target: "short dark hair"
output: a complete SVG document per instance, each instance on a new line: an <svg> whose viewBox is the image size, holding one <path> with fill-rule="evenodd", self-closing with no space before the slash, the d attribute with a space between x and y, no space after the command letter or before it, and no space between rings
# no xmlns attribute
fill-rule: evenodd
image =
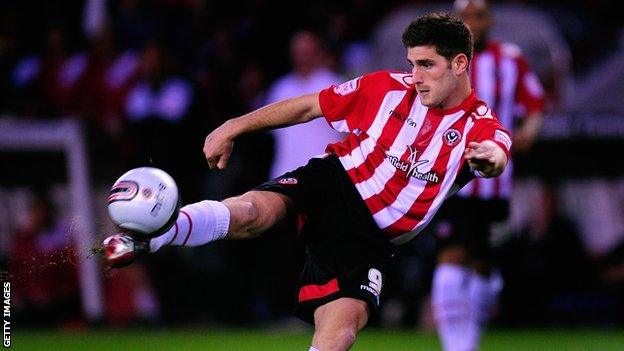
<svg viewBox="0 0 624 351"><path fill-rule="evenodd" d="M402 41L405 47L410 48L418 46L434 46L438 54L450 61L458 54L463 53L471 60L473 51L473 39L471 31L466 24L457 17L447 12L437 12L425 14L412 21L402 35Z"/></svg>

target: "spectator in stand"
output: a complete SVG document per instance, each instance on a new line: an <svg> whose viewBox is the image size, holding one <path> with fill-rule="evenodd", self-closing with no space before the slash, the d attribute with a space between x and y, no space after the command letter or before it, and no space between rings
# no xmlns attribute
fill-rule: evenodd
<svg viewBox="0 0 624 351"><path fill-rule="evenodd" d="M9 272L12 278L12 300L15 307L15 323L19 325L48 326L79 321L81 317L75 254L69 231L70 226L59 219L56 215L53 205L42 191L36 191L32 200L28 220L25 226L13 235L12 246L9 259Z"/></svg>
<svg viewBox="0 0 624 351"><path fill-rule="evenodd" d="M331 71L326 64L326 53L322 42L317 34L308 30L297 32L292 38L290 45L290 51L292 66L292 71L275 81L270 88L267 95L267 103L272 103L323 89L330 85L340 83L341 77L336 73ZM342 134L327 128L326 123L319 118L305 124L292 126L272 131L275 138L275 155L270 175L271 178L277 177L285 172L306 164L310 158L324 153L326 145L336 142L342 138ZM303 144L302 140L307 140Z"/></svg>
<svg viewBox="0 0 624 351"><path fill-rule="evenodd" d="M253 318L258 321L271 319L288 318L291 307L288 302L296 289L296 280L283 277L296 277L302 263L300 259L303 249L292 234L296 229L295 220L290 220L273 230L274 235L259 238L254 245L245 245L241 267L250 269L249 276L264 278L254 280L251 296ZM324 153L327 145L341 139L341 133L327 127L326 122L317 119L307 123L270 131L274 138L274 149L270 151L265 148L273 144L265 140L264 147L256 146L251 150L249 140L253 138L264 138L264 132L241 137L236 153L249 156L234 161L245 161L231 164L240 167L255 167L262 170L257 161L270 161L269 178L273 178L289 170L305 165L311 157ZM340 83L341 77L329 68L325 46L318 34L309 30L304 30L294 34L290 41L290 58L292 66L291 71L276 80L269 88L266 97L266 104L321 90L333 84ZM247 188L265 182L266 178L254 184L248 183L236 188L229 196L239 193ZM260 157L262 151L273 152L273 158ZM261 105L249 105L249 111L259 107ZM240 244L231 249L239 253ZM225 169L225 173L236 173L235 170ZM267 256L263 252L274 252ZM248 75L254 71L246 70Z"/></svg>
<svg viewBox="0 0 624 351"><path fill-rule="evenodd" d="M46 51L42 58L41 63L40 85L43 105L39 113L46 115L50 115L57 116L66 113L74 112L75 102L73 98L76 78L72 79L67 78L69 70L73 72L72 76L81 77L84 70L82 60L72 60L72 55L67 38L68 36L66 30L61 27L54 27L49 29L46 35Z"/></svg>
<svg viewBox="0 0 624 351"><path fill-rule="evenodd" d="M162 42L151 38L143 47L140 65L141 77L129 91L125 103L126 122L131 166L146 166L150 165L161 168L175 176L177 180L185 185L181 190L184 201L191 201L198 196L200 175L204 165L199 161L194 162L185 157L180 157L188 150L192 150L194 143L201 145L201 116L194 112L195 86L179 72L175 58L168 54ZM163 142L164 139L175 142Z"/></svg>
<svg viewBox="0 0 624 351"><path fill-rule="evenodd" d="M55 117L71 111L74 102L73 98L75 83L84 71L84 61L81 55L74 56L71 52L73 46L70 39L66 28L61 25L55 25L47 28L43 36L44 43L42 52L30 52L18 59L12 69L7 102L9 109L13 112L30 117L43 118Z"/></svg>

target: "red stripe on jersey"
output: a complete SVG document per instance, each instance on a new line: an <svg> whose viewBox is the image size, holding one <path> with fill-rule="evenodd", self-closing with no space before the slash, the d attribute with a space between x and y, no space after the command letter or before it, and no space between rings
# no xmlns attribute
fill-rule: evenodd
<svg viewBox="0 0 624 351"><path fill-rule="evenodd" d="M382 163L385 158L385 153L384 148L377 144L376 144L371 152L367 156L365 162L357 167L349 169L347 172L351 178L356 184L365 181L373 176L376 168Z"/></svg>
<svg viewBox="0 0 624 351"><path fill-rule="evenodd" d="M415 90L412 86L407 92L400 102L394 109L394 115L399 117L390 116L384 126L376 144L372 152L367 155L365 161L355 169L349 170L349 175L354 176L358 183L365 181L372 177L376 169L385 159L385 150L390 149L409 115L415 96Z"/></svg>
<svg viewBox="0 0 624 351"><path fill-rule="evenodd" d="M331 152L340 157L350 154L352 150L360 146L362 142L368 138L368 135L358 136L354 134L349 134L345 140L341 142L328 145L325 152Z"/></svg>
<svg viewBox="0 0 624 351"><path fill-rule="evenodd" d="M440 192L443 181L442 178L439 182L433 183L427 183L423 192L419 195L410 208L402 217L383 230L391 237L395 237L410 231L414 229L417 225L425 216L428 212L437 196L440 196ZM431 170L439 174L447 174L448 163L450 159L452 148L442 147L436 157L434 165ZM471 111L469 111L451 127L458 130L463 130L468 120L466 117ZM458 169L462 168L460 163ZM464 162L462 158L462 163Z"/></svg>
<svg viewBox="0 0 624 351"><path fill-rule="evenodd" d="M365 106L363 109L362 115L367 116L361 120L356 127L362 131L368 131L375 121L379 106L381 105L386 95L376 94L366 96Z"/></svg>
<svg viewBox="0 0 624 351"><path fill-rule="evenodd" d="M399 194L409 183L411 177L404 172L397 169L392 177L390 178L381 192L375 196L371 197L365 201L370 210L374 214L381 210L396 200ZM444 116L437 115L432 108L427 111L423 121L423 125L420 129L412 145L421 152L428 146L435 132L438 128ZM410 150L407 147L400 160L404 162L409 163Z"/></svg>
<svg viewBox="0 0 624 351"><path fill-rule="evenodd" d="M307 285L302 287L299 292L298 301L301 302L310 300L317 299L324 297L339 291L338 281L335 277L327 283L322 285L313 285L315 284Z"/></svg>
<svg viewBox="0 0 624 351"><path fill-rule="evenodd" d="M376 108L381 104L384 98L383 96L374 96L369 102L366 106L364 113L369 116L369 117L362 120L357 127L363 131L367 131L372 125L374 123L377 112Z"/></svg>
<svg viewBox="0 0 624 351"><path fill-rule="evenodd" d="M382 191L379 193L366 199L365 202L371 213L374 214L380 211L395 201L401 190L406 186L409 179L402 172L397 169L391 178L386 183ZM409 154L409 150L406 150L404 154L401 156L401 160L405 160Z"/></svg>
<svg viewBox="0 0 624 351"><path fill-rule="evenodd" d="M389 117L377 142L379 144L388 149L392 146L399 132L403 126L410 113L411 107L414 101L416 89L412 86L406 93L401 101L395 108L392 116Z"/></svg>

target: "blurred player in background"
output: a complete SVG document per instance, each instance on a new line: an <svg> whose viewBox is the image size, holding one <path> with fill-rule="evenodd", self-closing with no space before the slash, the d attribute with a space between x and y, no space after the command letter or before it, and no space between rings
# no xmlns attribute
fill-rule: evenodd
<svg viewBox="0 0 624 351"><path fill-rule="evenodd" d="M432 286L432 303L439 336L444 349L448 351L477 350L483 326L496 302L502 286L502 280L499 274L491 274L492 263L491 242L506 235L508 231L509 199L512 192L512 168L510 164L500 177L491 179L477 178L465 186L457 195L445 203L433 228L439 242L438 264L434 272ZM532 145L540 130L544 105L543 91L537 76L533 73L516 45L493 41L488 38L491 17L486 0L457 0L454 4L455 10L470 28L474 38L474 55L469 71L471 83L477 93L495 112L503 126L509 130L521 122L514 132L514 149L518 152L526 152Z"/></svg>
<svg viewBox="0 0 624 351"><path fill-rule="evenodd" d="M335 130L350 133L344 141L330 145L325 156L312 159L307 165L287 173L240 196L219 201L204 201L184 206L174 226L164 234L145 243L126 234L113 235L104 241L107 260L113 266L128 264L140 253L154 252L165 245L196 246L223 238L238 239L256 237L292 213L300 215L302 225L300 236L307 246L308 259L301 278L296 315L316 326L310 350L347 350L355 341L355 337L378 308L387 270L396 255L395 245L407 242L424 229L444 200L477 175L488 177L500 175L507 162L512 139L484 102L478 100L470 85L468 69L472 54L472 36L466 25L454 16L437 13L419 17L408 26L402 37L412 73L375 72L314 93L275 103L228 121L207 136L204 151L209 167L221 169L227 166L235 138L249 132L307 122L322 115Z"/></svg>

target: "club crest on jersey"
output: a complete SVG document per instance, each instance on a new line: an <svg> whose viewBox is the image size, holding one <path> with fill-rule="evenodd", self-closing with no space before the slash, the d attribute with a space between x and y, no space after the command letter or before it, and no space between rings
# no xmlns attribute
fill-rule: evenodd
<svg viewBox="0 0 624 351"><path fill-rule="evenodd" d="M335 93L344 96L349 94L357 90L359 87L361 76L356 78L338 85L333 88L334 92Z"/></svg>
<svg viewBox="0 0 624 351"><path fill-rule="evenodd" d="M294 185L298 184L298 182L296 178L283 178L281 179L277 180L278 184L285 185Z"/></svg>
<svg viewBox="0 0 624 351"><path fill-rule="evenodd" d="M396 168L401 171L405 172L406 177L411 177L428 182L433 183L439 183L439 176L436 172L430 171L423 173L419 171L419 167L429 162L429 160L418 160L418 150L409 144L407 147L410 153L407 159L407 162L403 161L398 157L389 155L386 156L389 162Z"/></svg>
<svg viewBox="0 0 624 351"><path fill-rule="evenodd" d="M461 133L456 129L451 128L445 131L442 136L444 143L448 146L452 147L458 144L462 137Z"/></svg>

